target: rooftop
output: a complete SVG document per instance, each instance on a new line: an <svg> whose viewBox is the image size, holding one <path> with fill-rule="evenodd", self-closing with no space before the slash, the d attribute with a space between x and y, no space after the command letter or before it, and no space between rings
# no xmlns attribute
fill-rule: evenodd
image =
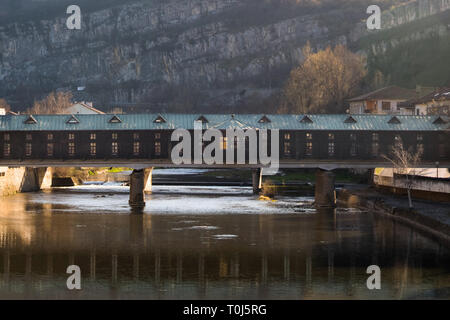
<svg viewBox="0 0 450 320"><path fill-rule="evenodd" d="M426 102L437 101L444 101L449 100L450 102L450 88L448 87L446 88L441 88L421 97L417 97L413 98L401 103L400 106L403 107L413 107L417 104L428 103Z"/></svg>
<svg viewBox="0 0 450 320"><path fill-rule="evenodd" d="M408 100L415 97L420 94L414 89L408 89L396 86L391 86L382 88L347 100L350 102L354 102L370 100L380 100L384 99L389 100Z"/></svg>
<svg viewBox="0 0 450 320"><path fill-rule="evenodd" d="M273 114L269 115L257 114L170 114L162 113L160 114L123 114L119 115L103 114L51 115L12 115L0 116L0 131L77 131L100 130L171 130L181 128L192 130L196 121L201 121L204 129L213 128L217 129L238 128L246 129L250 128L267 129L294 130L354 130L377 131L427 131L446 130L450 129L450 118L445 116L381 115L353 115L339 114L327 115L323 114L317 115L289 115Z"/></svg>

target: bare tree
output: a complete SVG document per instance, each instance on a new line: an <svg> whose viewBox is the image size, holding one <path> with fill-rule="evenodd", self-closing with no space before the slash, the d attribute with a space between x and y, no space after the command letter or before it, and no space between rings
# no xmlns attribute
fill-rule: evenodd
<svg viewBox="0 0 450 320"><path fill-rule="evenodd" d="M411 147L408 151L405 147L400 139L396 145L392 146L391 151L391 156L383 155L383 159L384 158L392 163L393 167L393 174L399 174L405 176L405 187L407 190L409 209L413 208L411 193L415 183L416 176L422 172L422 169L419 168L421 160L422 154L421 150L418 150L414 153Z"/></svg>
<svg viewBox="0 0 450 320"><path fill-rule="evenodd" d="M308 43L302 50L304 60L302 64L291 71L290 77L283 91L283 99L282 103L288 112L303 113L337 113L343 111L344 102L347 97L356 93L359 88L362 81L366 74L365 62L363 57L349 51L346 47L339 45L333 48L329 47L314 53Z"/></svg>
<svg viewBox="0 0 450 320"><path fill-rule="evenodd" d="M35 101L33 107L27 111L32 114L64 114L69 107L72 106L72 92L51 92L47 97L39 101Z"/></svg>

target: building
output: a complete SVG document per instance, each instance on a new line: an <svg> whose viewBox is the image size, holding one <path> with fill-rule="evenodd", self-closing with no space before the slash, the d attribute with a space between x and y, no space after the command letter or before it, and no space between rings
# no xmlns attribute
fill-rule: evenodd
<svg viewBox="0 0 450 320"><path fill-rule="evenodd" d="M362 114L366 113L375 114L402 114L402 112L399 105L404 102L414 98L417 98L431 91L433 89L418 87L415 89L408 89L396 86L391 86L382 88L348 100L349 104L349 114Z"/></svg>
<svg viewBox="0 0 450 320"><path fill-rule="evenodd" d="M78 102L67 109L66 109L65 113L72 114L103 114L105 113L101 111L93 107L93 106L92 102Z"/></svg>
<svg viewBox="0 0 450 320"><path fill-rule="evenodd" d="M389 154L396 144L403 143L405 147L423 151L423 161L433 164L438 161L442 164L448 163L450 158L450 133L449 126L450 118L443 116L363 115L275 115L242 114L238 115L216 114L126 114L122 115L104 114L78 115L36 115L0 116L0 161L24 161L35 160L40 161L95 160L107 162L116 159L136 160L146 161L155 159L169 163L172 147L178 143L171 140L173 131L180 128L193 131L196 124L201 123L204 130L211 128L219 130L224 134L228 128L279 130L279 160L294 163L305 160L315 164L319 161L325 161L330 163L364 161L372 163L385 163L384 154ZM221 144L225 150L231 142L224 135Z"/></svg>
<svg viewBox="0 0 450 320"><path fill-rule="evenodd" d="M403 110L403 114L420 115L450 115L450 87L445 88L441 88L421 97L411 99L407 101L403 102L399 104L400 109Z"/></svg>

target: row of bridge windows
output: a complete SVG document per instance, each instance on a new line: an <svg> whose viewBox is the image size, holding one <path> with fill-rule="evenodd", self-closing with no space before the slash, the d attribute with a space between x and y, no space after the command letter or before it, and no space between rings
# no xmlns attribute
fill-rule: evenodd
<svg viewBox="0 0 450 320"><path fill-rule="evenodd" d="M69 156L75 156L76 150L75 133L68 133L67 137L69 141L67 144L67 152ZM50 157L54 156L55 145L54 141L54 137L52 133L48 133L47 136L47 156ZM25 156L29 157L33 154L32 134L25 134ZM89 152L91 156L96 156L97 152L97 143L96 141L97 137L96 133L90 133ZM4 157L9 157L11 154L10 134L6 133L3 137L4 142L3 147L3 153ZM133 133L133 155L138 156L141 151L141 145L139 133ZM111 133L112 142L111 143L111 155L116 156L119 154L119 142L115 141L119 138L117 133ZM161 134L156 132L154 135L155 140L154 147L154 154L158 157L161 153L161 140L160 142Z"/></svg>
<svg viewBox="0 0 450 320"><path fill-rule="evenodd" d="M371 155L375 156L379 156L380 152L379 135L378 133L372 133ZM333 157L335 154L336 149L335 134L330 132L328 135L328 146L327 150L328 156ZM305 136L306 140L305 147L305 156L313 156L313 137L312 133L306 133ZM292 152L291 143L291 133L287 133L283 135L284 140L283 147L283 152L285 156L290 156ZM350 156L357 156L358 151L357 138L356 134L351 133L349 136L350 144ZM424 153L423 134L417 134L417 152ZM402 143L401 135L394 135L394 147L400 147Z"/></svg>
<svg viewBox="0 0 450 320"><path fill-rule="evenodd" d="M292 137L291 133L284 133L282 151L285 156L291 156L293 151ZM372 139L370 151L372 156L380 156L380 142L379 133L372 133ZM305 137L304 152L305 156L313 156L313 133L305 133ZM77 147L75 140L75 133L68 133L67 152L69 156L75 156ZM329 157L335 156L336 148L335 133L328 133L327 152ZM358 153L357 135L354 133L349 133L350 149L350 156L355 157ZM132 151L133 155L138 156L141 152L140 133L133 133L133 138ZM32 145L33 136L30 132L25 135L25 156L30 157L33 152L33 143ZM118 133L111 133L111 155L116 157L119 153ZM92 157L97 155L97 133L90 133L89 152ZM4 141L3 148L3 153L4 157L9 157L11 153L10 133L6 133L2 136ZM55 150L54 135L51 133L47 133L47 156L52 157ZM158 156L161 155L161 133L154 133L154 145L153 147L154 155ZM419 133L416 135L417 141L417 152L424 153L423 134ZM394 146L399 148L402 143L401 135L394 135ZM222 142L222 149L226 149L227 145L226 136Z"/></svg>

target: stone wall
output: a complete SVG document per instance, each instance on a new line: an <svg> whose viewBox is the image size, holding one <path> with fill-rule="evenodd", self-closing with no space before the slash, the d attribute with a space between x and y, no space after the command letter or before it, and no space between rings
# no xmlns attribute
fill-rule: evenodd
<svg viewBox="0 0 450 320"><path fill-rule="evenodd" d="M14 194L20 192L31 192L52 187L51 186L52 174L51 168L41 168L19 167L10 168L4 167L0 167L0 196L5 196Z"/></svg>

